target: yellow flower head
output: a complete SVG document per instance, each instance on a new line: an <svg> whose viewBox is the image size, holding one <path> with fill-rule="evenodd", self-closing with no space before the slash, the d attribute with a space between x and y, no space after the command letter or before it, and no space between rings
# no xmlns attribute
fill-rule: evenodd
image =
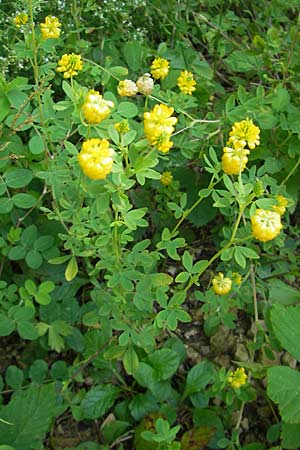
<svg viewBox="0 0 300 450"><path fill-rule="evenodd" d="M180 75L177 80L177 85L182 93L189 95L192 95L192 92L195 91L196 82L192 73L186 70L185 71L181 71Z"/></svg>
<svg viewBox="0 0 300 450"><path fill-rule="evenodd" d="M225 173L229 175L233 175L238 174L244 170L248 161L247 155L251 152L249 150L245 149L243 145L238 141L231 147L224 147L223 151L222 162L222 168Z"/></svg>
<svg viewBox="0 0 300 450"><path fill-rule="evenodd" d="M82 70L83 66L81 55L77 55L73 53L69 54L64 54L60 60L58 62L57 72L63 72L64 76L66 79L74 76L78 74L78 71Z"/></svg>
<svg viewBox="0 0 300 450"><path fill-rule="evenodd" d="M229 139L229 143L234 143L239 140L242 146L248 145L249 149L254 149L260 142L260 128L254 125L252 119L247 118L240 122L236 122L232 127L232 129L229 134L230 138Z"/></svg>
<svg viewBox="0 0 300 450"><path fill-rule="evenodd" d="M146 95L146 96L151 94L153 89L154 83L154 82L149 73L145 73L143 76L139 77L136 83L137 88L140 93Z"/></svg>
<svg viewBox="0 0 300 450"><path fill-rule="evenodd" d="M40 24L41 31L43 39L55 39L59 38L61 30L60 29L61 24L58 19L54 16L48 16L45 18L45 22Z"/></svg>
<svg viewBox="0 0 300 450"><path fill-rule="evenodd" d="M284 214L286 210L286 206L288 205L288 201L284 196L278 195L277 194L276 199L278 203L272 207L273 211L274 211L282 215Z"/></svg>
<svg viewBox="0 0 300 450"><path fill-rule="evenodd" d="M278 236L283 226L281 223L281 217L279 213L274 211L267 210L261 209L257 209L255 213L251 218L253 236L257 239L263 242L266 242L271 240Z"/></svg>
<svg viewBox="0 0 300 450"><path fill-rule="evenodd" d="M127 79L119 82L117 89L120 96L133 96L137 94L138 90L137 85L131 80L127 80Z"/></svg>
<svg viewBox="0 0 300 450"><path fill-rule="evenodd" d="M101 179L105 179L107 175L111 172L113 163L113 157L112 159L114 153L113 149L109 147L110 143L105 139L92 138L87 140L82 144L82 148L78 156L79 163L81 168L86 175L91 179L96 180Z"/></svg>
<svg viewBox="0 0 300 450"><path fill-rule="evenodd" d="M111 110L114 106L114 102L106 100L98 92L94 90L90 90L87 94L85 98L84 103L81 109L85 119L90 124L98 124L108 117L111 112Z"/></svg>
<svg viewBox="0 0 300 450"><path fill-rule="evenodd" d="M28 20L28 15L25 13L20 13L13 19L14 25L18 28L22 27L21 26L26 24Z"/></svg>
<svg viewBox="0 0 300 450"><path fill-rule="evenodd" d="M240 285L242 281L242 276L237 272L233 272L232 274L232 278L234 282L238 285Z"/></svg>
<svg viewBox="0 0 300 450"><path fill-rule="evenodd" d="M163 79L168 75L169 69L169 61L163 58L155 58L152 63L151 66L151 72L152 76L156 79Z"/></svg>
<svg viewBox="0 0 300 450"><path fill-rule="evenodd" d="M173 145L169 139L174 130L174 126L177 122L177 118L172 116L174 109L163 104L158 104L160 105L155 105L153 109L149 112L144 112L144 128L145 134L147 138L152 145L160 145L160 150L164 152L168 151L171 147Z"/></svg>
<svg viewBox="0 0 300 450"><path fill-rule="evenodd" d="M124 134L131 130L130 129L128 121L128 120L123 119L121 122L114 124L115 129L121 134Z"/></svg>
<svg viewBox="0 0 300 450"><path fill-rule="evenodd" d="M227 382L234 388L237 389L246 384L248 376L245 372L245 369L243 368L239 368L234 371L230 371L227 378Z"/></svg>
<svg viewBox="0 0 300 450"><path fill-rule="evenodd" d="M172 173L168 171L164 171L161 176L160 181L163 185L168 186L172 183L173 177Z"/></svg>
<svg viewBox="0 0 300 450"><path fill-rule="evenodd" d="M232 285L232 280L228 277L224 277L224 273L219 272L212 280L212 285L214 292L218 295L225 295L229 292L230 292Z"/></svg>
<svg viewBox="0 0 300 450"><path fill-rule="evenodd" d="M153 145L157 147L158 150L164 153L170 152L169 151L173 145L173 143L170 139L170 135L166 133L161 133L163 134L158 135L154 141L153 140Z"/></svg>

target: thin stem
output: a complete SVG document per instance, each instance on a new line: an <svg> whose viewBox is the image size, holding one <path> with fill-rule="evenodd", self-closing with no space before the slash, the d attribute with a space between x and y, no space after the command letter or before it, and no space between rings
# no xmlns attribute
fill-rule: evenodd
<svg viewBox="0 0 300 450"><path fill-rule="evenodd" d="M99 64L91 60L86 58L82 58L83 60L84 61L85 61L98 67L103 71L108 74L113 78L118 81L120 81L121 80L110 72L110 71Z"/></svg>
<svg viewBox="0 0 300 450"><path fill-rule="evenodd" d="M293 168L286 177L280 184L279 186L281 187L281 186L285 185L289 178L291 177L298 167L300 163L300 157L299 157L297 162Z"/></svg>
<svg viewBox="0 0 300 450"><path fill-rule="evenodd" d="M115 213L115 222L113 230L113 246L115 253L117 263L119 264L121 259L119 242L118 227L118 219L119 221L118 214L118 210L116 210Z"/></svg>
<svg viewBox="0 0 300 450"><path fill-rule="evenodd" d="M254 315L254 319L256 324L257 323L259 319L258 312L257 292L256 288L255 275L255 271L253 265L254 264L251 264L250 271L251 280L253 297ZM256 341L256 333L255 331L254 341Z"/></svg>
<svg viewBox="0 0 300 450"><path fill-rule="evenodd" d="M171 236L175 236L174 235L182 223L187 217L201 202L207 196L199 196L199 197L197 200L189 209L185 211L180 219L177 223L176 225L171 232ZM218 183L219 183L220 179L219 179L214 182L214 175L213 175L208 187L209 191L210 190Z"/></svg>

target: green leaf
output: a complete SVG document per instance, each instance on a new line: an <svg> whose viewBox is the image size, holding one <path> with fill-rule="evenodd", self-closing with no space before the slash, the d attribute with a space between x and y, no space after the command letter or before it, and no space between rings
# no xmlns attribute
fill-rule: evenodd
<svg viewBox="0 0 300 450"><path fill-rule="evenodd" d="M36 155L40 154L44 152L44 141L42 137L38 135L36 135L31 138L29 142L29 148L31 153L35 155Z"/></svg>
<svg viewBox="0 0 300 450"><path fill-rule="evenodd" d="M21 387L23 382L24 376L22 371L18 367L14 365L10 365L7 369L6 371L5 378L6 384L14 389L17 389Z"/></svg>
<svg viewBox="0 0 300 450"><path fill-rule="evenodd" d="M29 376L33 382L40 383L46 378L46 376L48 369L47 363L44 360L38 359L33 362L33 363L30 367L29 372Z"/></svg>
<svg viewBox="0 0 300 450"><path fill-rule="evenodd" d="M34 448L42 448L42 443L46 434L50 427L56 406L56 397L54 383L38 387L32 386L25 390L16 392L13 396L9 404L1 408L1 419L14 424L10 426L0 421L0 442L13 446L18 450L31 450Z"/></svg>
<svg viewBox="0 0 300 450"><path fill-rule="evenodd" d="M20 260L24 258L26 254L26 252L25 248L19 245L18 245L11 248L8 254L8 258L13 261L15 261Z"/></svg>
<svg viewBox="0 0 300 450"><path fill-rule="evenodd" d="M182 260L183 265L187 272L192 272L193 266L193 259L189 252L187 251L185 251L183 255Z"/></svg>
<svg viewBox="0 0 300 450"><path fill-rule="evenodd" d="M129 229L132 230L136 230L138 226L139 227L146 227L149 223L144 219L143 218L147 211L147 208L140 208L138 209L132 210L127 212L124 216L124 222Z"/></svg>
<svg viewBox="0 0 300 450"><path fill-rule="evenodd" d="M0 101L0 122L2 122L8 114L10 110L10 104L6 96L3 92L1 92Z"/></svg>
<svg viewBox="0 0 300 450"><path fill-rule="evenodd" d="M74 256L72 256L68 263L68 264L65 271L65 277L67 281L72 281L76 276L78 272L78 267L76 259Z"/></svg>
<svg viewBox="0 0 300 450"><path fill-rule="evenodd" d="M55 284L51 281L46 281L41 283L38 289L39 292L44 294L48 294L54 290L55 288Z"/></svg>
<svg viewBox="0 0 300 450"><path fill-rule="evenodd" d="M224 60L229 66L233 72L247 72L253 70L257 71L257 68L263 66L263 61L261 56L251 55L243 51L237 50L229 54L231 55Z"/></svg>
<svg viewBox="0 0 300 450"><path fill-rule="evenodd" d="M282 426L282 431L281 435L282 441L282 447L285 449L293 449L291 450L298 449L300 446L300 427L298 423L297 424L283 423Z"/></svg>
<svg viewBox="0 0 300 450"><path fill-rule="evenodd" d="M175 281L177 283L183 283L187 282L190 277L190 274L187 272L181 272L176 276Z"/></svg>
<svg viewBox="0 0 300 450"><path fill-rule="evenodd" d="M9 318L4 314L1 314L0 312L0 336L7 336L11 334L14 331L15 327L15 322Z"/></svg>
<svg viewBox="0 0 300 450"><path fill-rule="evenodd" d="M246 260L240 248L241 247L235 247L234 252L234 257L237 264L243 268L247 267L246 266Z"/></svg>
<svg viewBox="0 0 300 450"><path fill-rule="evenodd" d="M11 198L5 197L4 198L0 198L0 214L7 214L11 212L13 208L13 203Z"/></svg>
<svg viewBox="0 0 300 450"><path fill-rule="evenodd" d="M13 202L16 207L24 209L28 209L32 207L36 204L36 199L33 195L24 193L18 193L13 196L12 199Z"/></svg>
<svg viewBox="0 0 300 450"><path fill-rule="evenodd" d="M31 182L33 175L32 176L32 171L28 169L18 168L14 168L7 171L5 177L6 175L6 182L9 187L18 189L26 186Z"/></svg>
<svg viewBox="0 0 300 450"><path fill-rule="evenodd" d="M120 66L116 66L112 67L108 67L110 68L108 69L111 74L119 78L124 77L127 75L128 75L128 69L126 67Z"/></svg>
<svg viewBox="0 0 300 450"><path fill-rule="evenodd" d="M134 371L138 368L139 362L139 360L136 352L135 351L133 346L130 346L125 352L123 357L123 361L124 367L126 371L129 375L132 375Z"/></svg>
<svg viewBox="0 0 300 450"><path fill-rule="evenodd" d="M25 229L22 233L21 238L21 244L28 249L32 249L36 240L38 235L37 228L35 225L31 225Z"/></svg>
<svg viewBox="0 0 300 450"><path fill-rule="evenodd" d="M268 369L268 385L267 392L272 401L278 404L280 413L284 422L300 424L300 373L286 366L276 366Z"/></svg>
<svg viewBox="0 0 300 450"><path fill-rule="evenodd" d="M35 296L35 301L41 305L47 305L51 303L51 296L44 292L38 292Z"/></svg>
<svg viewBox="0 0 300 450"><path fill-rule="evenodd" d="M123 46L123 50L126 62L130 68L130 69L134 71L138 71L143 64L143 59L145 51L143 46L137 41L132 41L134 42L128 42Z"/></svg>
<svg viewBox="0 0 300 450"><path fill-rule="evenodd" d="M269 289L269 298L272 304L277 303L288 306L289 305L300 303L300 290L293 287L289 285L278 279L270 279L268 283Z"/></svg>
<svg viewBox="0 0 300 450"><path fill-rule="evenodd" d="M188 396L196 392L202 391L207 385L209 383L213 381L214 371L214 365L208 361L204 361L199 363L192 367L187 376L186 386L184 393L184 397Z"/></svg>
<svg viewBox="0 0 300 450"><path fill-rule="evenodd" d="M172 376L176 371L179 367L180 359L179 355L173 350L169 349L161 349L156 351L150 355L148 357L149 362L154 369L156 373L159 380L166 380Z"/></svg>
<svg viewBox="0 0 300 450"><path fill-rule="evenodd" d="M137 106L133 103L129 102L121 102L118 107L118 108L117 112L123 117L128 118L132 118L138 115L138 110Z"/></svg>
<svg viewBox="0 0 300 450"><path fill-rule="evenodd" d="M81 403L81 408L85 419L98 419L104 415L109 409L113 404L119 392L118 388L110 384L104 384L96 386L90 389Z"/></svg>
<svg viewBox="0 0 300 450"><path fill-rule="evenodd" d="M293 357L300 361L300 329L299 325L300 321L300 305L295 306L291 306L285 307L279 304L274 304L271 310L271 319L273 330L277 338L280 342L284 349L288 351Z"/></svg>
<svg viewBox="0 0 300 450"><path fill-rule="evenodd" d="M28 293L33 296L34 295L37 293L37 288L35 283L33 282L35 281L30 280L26 280L25 283L25 287Z"/></svg>
<svg viewBox="0 0 300 450"><path fill-rule="evenodd" d="M39 268L42 264L43 260L41 254L36 250L32 249L26 254L25 259L26 262L31 269L35 270Z"/></svg>
<svg viewBox="0 0 300 450"><path fill-rule="evenodd" d="M22 320L17 323L17 329L18 333L22 339L34 340L38 338L38 333L37 329L32 323L28 321Z"/></svg>

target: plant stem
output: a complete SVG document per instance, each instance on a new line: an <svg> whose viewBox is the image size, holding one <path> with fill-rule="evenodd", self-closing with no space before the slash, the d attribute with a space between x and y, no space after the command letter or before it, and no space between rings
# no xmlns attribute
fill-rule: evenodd
<svg viewBox="0 0 300 450"><path fill-rule="evenodd" d="M291 177L298 167L300 163L300 155L297 162L295 165L286 177L280 184L279 186L281 187L281 186L285 185L289 178Z"/></svg>
<svg viewBox="0 0 300 450"><path fill-rule="evenodd" d="M120 81L121 80L110 72L110 71L99 64L91 60L86 58L82 58L83 60L84 61L85 61L98 67L103 71L108 74L113 78L118 81Z"/></svg>
<svg viewBox="0 0 300 450"><path fill-rule="evenodd" d="M187 210L185 211L180 219L177 223L176 225L171 232L171 236L172 238L182 223L187 217L201 202L207 196L199 196L199 197L195 203ZM207 189L212 190L212 189L216 184L220 182L221 179L219 179L214 182L214 175L213 175L211 180Z"/></svg>

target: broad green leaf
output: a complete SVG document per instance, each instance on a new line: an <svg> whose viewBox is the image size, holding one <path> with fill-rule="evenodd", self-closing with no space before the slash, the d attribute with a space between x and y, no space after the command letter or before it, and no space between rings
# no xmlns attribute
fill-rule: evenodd
<svg viewBox="0 0 300 450"><path fill-rule="evenodd" d="M37 329L33 324L34 323L24 320L17 322L17 329L18 333L22 339L35 340L39 337Z"/></svg>
<svg viewBox="0 0 300 450"><path fill-rule="evenodd" d="M9 318L4 314L1 314L0 312L0 336L7 336L11 334L14 331L15 327L15 322Z"/></svg>
<svg viewBox="0 0 300 450"><path fill-rule="evenodd" d="M26 254L26 252L25 248L19 245L18 245L11 248L8 254L8 258L13 261L15 261L20 260L24 258Z"/></svg>
<svg viewBox="0 0 300 450"><path fill-rule="evenodd" d="M18 368L18 367L14 365L10 365L7 369L6 371L5 378L6 384L14 389L17 389L21 387L23 382L24 376L22 370Z"/></svg>
<svg viewBox="0 0 300 450"><path fill-rule="evenodd" d="M36 240L38 236L38 234L37 227L34 225L30 225L22 232L21 239L21 244L25 247L30 250L32 249Z"/></svg>
<svg viewBox="0 0 300 450"><path fill-rule="evenodd" d="M7 197L2 197L4 198L0 198L0 214L7 214L11 212L13 208L13 203L12 199Z"/></svg>
<svg viewBox="0 0 300 450"><path fill-rule="evenodd" d="M34 250L31 250L26 254L25 259L26 262L30 268L35 270L39 268L42 264L43 260L41 254L37 251L33 249Z"/></svg>
<svg viewBox="0 0 300 450"><path fill-rule="evenodd" d="M36 199L33 195L24 193L17 193L19 194L15 194L12 198L12 200L15 206L19 208L28 209L32 207L36 204Z"/></svg>
<svg viewBox="0 0 300 450"><path fill-rule="evenodd" d="M271 304L278 303L288 306L289 305L300 303L300 290L293 287L289 285L278 279L270 279L268 283L269 291L269 300L273 303Z"/></svg>
<svg viewBox="0 0 300 450"><path fill-rule="evenodd" d="M131 41L133 42L128 42L123 46L123 50L126 62L130 68L131 70L135 71L139 70L142 65L145 51L144 47L137 41Z"/></svg>
<svg viewBox="0 0 300 450"><path fill-rule="evenodd" d="M160 349L148 356L148 360L151 365L155 370L158 380L166 380L174 374L178 368L180 362L180 358L178 354L174 350L168 349Z"/></svg>
<svg viewBox="0 0 300 450"><path fill-rule="evenodd" d="M40 154L44 152L44 141L42 137L42 136L37 135L32 137L29 142L29 148L31 153L35 155L36 155Z"/></svg>
<svg viewBox="0 0 300 450"><path fill-rule="evenodd" d="M26 186L31 182L33 175L32 176L32 171L28 169L18 168L13 168L7 171L5 176L8 187L18 189Z"/></svg>
<svg viewBox="0 0 300 450"><path fill-rule="evenodd" d="M251 55L244 51L236 50L230 54L230 56L225 59L226 64L228 64L232 71L237 72L247 72L253 70L257 71L257 67L262 67L263 65L262 56Z"/></svg>
<svg viewBox="0 0 300 450"><path fill-rule="evenodd" d="M119 390L116 386L109 384L103 384L97 386L90 389L81 403L81 408L86 419L98 419L104 415L109 409L113 404L118 394Z"/></svg>
<svg viewBox="0 0 300 450"><path fill-rule="evenodd" d="M138 109L137 107L134 103L128 102L121 102L118 107L118 111L117 112L123 117L128 118L132 118L138 115Z"/></svg>
<svg viewBox="0 0 300 450"><path fill-rule="evenodd" d="M282 426L281 439L282 437L282 445L284 449L289 449L294 450L299 448L300 446L300 427L298 423L297 424L283 423Z"/></svg>
<svg viewBox="0 0 300 450"><path fill-rule="evenodd" d="M208 361L204 361L199 363L192 367L187 376L186 386L184 393L184 397L188 396L196 392L200 392L211 382L213 382L214 374L214 365Z"/></svg>
<svg viewBox="0 0 300 450"><path fill-rule="evenodd" d="M134 396L129 405L129 409L131 414L136 421L138 421L142 418L148 413L155 411L159 409L159 407L156 401L156 400L149 390L144 393L141 393Z"/></svg>
<svg viewBox="0 0 300 450"><path fill-rule="evenodd" d="M41 448L46 432L49 430L56 407L56 397L54 384L52 383L38 387L32 386L25 390L16 392L9 403L1 409L1 418L13 424L12 427L0 421L0 441L4 444L13 446L17 450L31 450L34 448Z"/></svg>
<svg viewBox="0 0 300 450"><path fill-rule="evenodd" d="M286 350L300 362L300 329L299 325L300 321L300 305L294 306L289 306L285 307L279 304L274 304L271 310L271 319L273 330L277 338L280 342L284 349Z"/></svg>
<svg viewBox="0 0 300 450"><path fill-rule="evenodd" d="M272 401L278 404L280 413L284 422L295 423L300 424L300 373L286 366L276 366L268 369L268 385L267 392Z"/></svg>
<svg viewBox="0 0 300 450"><path fill-rule="evenodd" d="M29 375L32 381L37 383L41 383L46 377L46 376L48 369L47 363L44 360L38 359L33 362L33 363L30 367L29 371Z"/></svg>

